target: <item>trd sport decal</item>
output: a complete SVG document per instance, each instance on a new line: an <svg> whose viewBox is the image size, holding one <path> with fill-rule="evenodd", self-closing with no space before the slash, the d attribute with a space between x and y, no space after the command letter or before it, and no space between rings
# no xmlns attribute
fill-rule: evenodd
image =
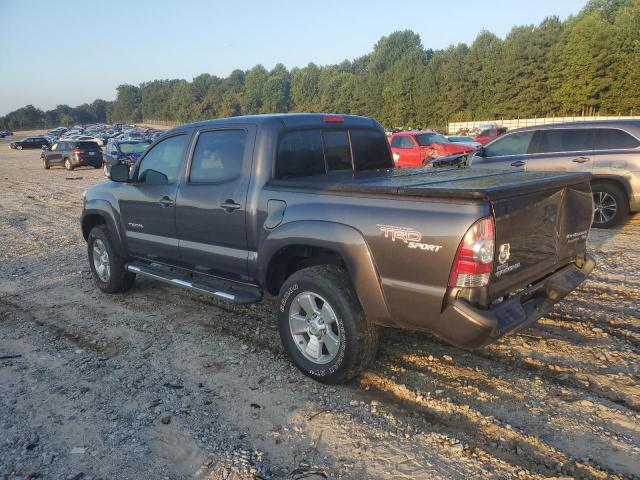
<svg viewBox="0 0 640 480"><path fill-rule="evenodd" d="M422 243L422 236L420 232L408 227L401 227L377 224L385 238L389 239L393 242L399 241L407 245L408 248L426 251L438 252L443 247L440 245Z"/></svg>

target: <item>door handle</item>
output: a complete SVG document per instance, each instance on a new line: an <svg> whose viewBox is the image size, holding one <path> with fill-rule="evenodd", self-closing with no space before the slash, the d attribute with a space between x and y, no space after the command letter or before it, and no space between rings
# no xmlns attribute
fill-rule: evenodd
<svg viewBox="0 0 640 480"><path fill-rule="evenodd" d="M174 205L174 201L170 198L167 196L165 196L161 198L158 203L163 208L167 208Z"/></svg>
<svg viewBox="0 0 640 480"><path fill-rule="evenodd" d="M520 167L525 165L525 162L520 160L518 161L513 162L509 165L516 167Z"/></svg>
<svg viewBox="0 0 640 480"><path fill-rule="evenodd" d="M223 203L221 204L221 208L223 208L227 213L231 213L235 210L239 209L241 207L240 205L236 203L232 199L228 199Z"/></svg>
<svg viewBox="0 0 640 480"><path fill-rule="evenodd" d="M580 156L582 157L579 157L572 159L572 162L577 163L584 163L589 161L591 159L588 157Z"/></svg>

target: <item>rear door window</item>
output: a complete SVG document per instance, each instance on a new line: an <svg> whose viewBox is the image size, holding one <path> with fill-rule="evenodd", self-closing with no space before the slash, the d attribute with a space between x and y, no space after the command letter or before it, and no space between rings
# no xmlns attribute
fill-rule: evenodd
<svg viewBox="0 0 640 480"><path fill-rule="evenodd" d="M391 146L397 148L401 147L402 145L402 138L404 137L398 136L394 136L391 142Z"/></svg>
<svg viewBox="0 0 640 480"><path fill-rule="evenodd" d="M328 170L330 171L343 170L351 170L352 168L351 154L348 135L347 131L343 130L329 130L323 132L324 148L324 152Z"/></svg>
<svg viewBox="0 0 640 480"><path fill-rule="evenodd" d="M553 129L551 130L542 130L538 132L538 137L535 145L533 149L533 153L555 153L585 151L591 151L593 148L593 131L590 129Z"/></svg>
<svg viewBox="0 0 640 480"><path fill-rule="evenodd" d="M498 157L512 155L522 155L527 153L534 133L533 131L528 131L524 132L519 132L507 135L499 138L484 148L485 157Z"/></svg>
<svg viewBox="0 0 640 480"><path fill-rule="evenodd" d="M628 149L637 148L640 144L639 140L626 132L618 129L603 128L595 129L595 144L594 149L599 150Z"/></svg>
<svg viewBox="0 0 640 480"><path fill-rule="evenodd" d="M221 130L202 132L199 136L193 155L189 179L191 183L222 183L237 179L241 174L247 133L243 130Z"/></svg>
<svg viewBox="0 0 640 480"><path fill-rule="evenodd" d="M375 130L367 130L351 129L351 142L354 158L355 171L378 169L392 168L394 165L387 140L383 133Z"/></svg>
<svg viewBox="0 0 640 480"><path fill-rule="evenodd" d="M325 166L323 154L322 134L320 130L302 130L286 132L281 138L278 147L276 166L276 178L292 178L316 175L325 173Z"/></svg>

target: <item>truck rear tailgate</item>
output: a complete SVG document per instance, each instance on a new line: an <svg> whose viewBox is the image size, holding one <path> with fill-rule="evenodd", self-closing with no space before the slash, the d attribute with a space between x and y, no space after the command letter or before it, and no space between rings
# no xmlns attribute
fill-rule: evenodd
<svg viewBox="0 0 640 480"><path fill-rule="evenodd" d="M495 218L496 242L496 256L493 275L489 288L489 299L495 299L512 292L516 286L521 288L584 256L586 252L586 241L592 219L592 197L588 176L582 182L569 184L564 186L556 185L533 192L492 201Z"/></svg>

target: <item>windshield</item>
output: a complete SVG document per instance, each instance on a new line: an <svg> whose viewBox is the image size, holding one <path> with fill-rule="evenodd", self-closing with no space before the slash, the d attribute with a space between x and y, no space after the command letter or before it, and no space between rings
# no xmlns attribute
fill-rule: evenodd
<svg viewBox="0 0 640 480"><path fill-rule="evenodd" d="M449 143L448 139L442 135L437 133L425 133L414 136L420 146L426 146L430 145L434 143Z"/></svg>
<svg viewBox="0 0 640 480"><path fill-rule="evenodd" d="M125 154L138 153L142 153L151 142L131 142L129 143L120 143L118 146L121 153Z"/></svg>

